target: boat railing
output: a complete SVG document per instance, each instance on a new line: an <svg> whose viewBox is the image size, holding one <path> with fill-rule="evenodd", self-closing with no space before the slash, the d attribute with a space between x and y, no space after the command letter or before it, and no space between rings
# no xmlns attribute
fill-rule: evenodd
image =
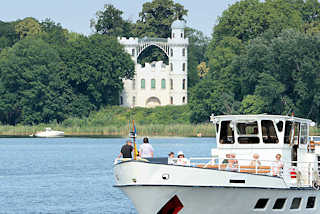
<svg viewBox="0 0 320 214"><path fill-rule="evenodd" d="M252 174L256 174L270 176L282 177L288 186L297 187L311 187L319 188L320 184L319 170L320 162L305 162L299 161L281 162L282 168L279 164L279 162L267 160L260 160L261 164L252 165L249 163L253 160L245 159L225 159L221 160L212 156L211 158L190 158L190 166L194 167L212 169L220 170L225 171L231 171Z"/></svg>
<svg viewBox="0 0 320 214"><path fill-rule="evenodd" d="M235 162L234 159L224 159L222 160L217 157L203 157L195 158L183 158L184 162L180 162L179 158L138 158L137 161L141 161L145 162L166 164L173 165L180 165L192 167L196 168L215 169L213 170L229 171L252 174L257 174L261 175L278 177L282 178L287 185L291 187L312 187L320 189L320 180L318 166L320 166L320 162L305 162L299 161L281 162L283 167L279 166L279 162L268 160L260 160L261 164L252 165L249 163L253 160L245 159L237 159ZM114 161L114 165L115 164L126 161L131 161L131 158L119 158Z"/></svg>

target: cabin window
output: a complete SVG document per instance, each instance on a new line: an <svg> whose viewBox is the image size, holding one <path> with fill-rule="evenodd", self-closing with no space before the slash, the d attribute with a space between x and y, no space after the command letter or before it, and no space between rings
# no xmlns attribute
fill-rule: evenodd
<svg viewBox="0 0 320 214"><path fill-rule="evenodd" d="M301 144L305 144L307 143L308 133L308 128L307 124L303 123L301 125L301 131L300 142Z"/></svg>
<svg viewBox="0 0 320 214"><path fill-rule="evenodd" d="M279 133L280 132L284 131L283 130L283 121L280 121L276 123Z"/></svg>
<svg viewBox="0 0 320 214"><path fill-rule="evenodd" d="M231 121L223 121L221 122L220 139L220 143L223 144L234 144L234 134L232 125Z"/></svg>
<svg viewBox="0 0 320 214"><path fill-rule="evenodd" d="M273 209L283 209L284 205L286 201L286 198L281 198L277 199L273 207Z"/></svg>
<svg viewBox="0 0 320 214"><path fill-rule="evenodd" d="M301 204L302 199L300 198L294 198L292 201L290 208L291 209L299 209Z"/></svg>
<svg viewBox="0 0 320 214"><path fill-rule="evenodd" d="M299 144L300 142L300 137L299 139L300 135L300 123L295 122L294 125L294 144Z"/></svg>
<svg viewBox="0 0 320 214"><path fill-rule="evenodd" d="M309 197L307 203L306 207L307 209L311 209L315 207L316 197Z"/></svg>
<svg viewBox="0 0 320 214"><path fill-rule="evenodd" d="M292 128L292 122L290 121L286 121L285 124L285 134L284 143L286 144L290 144L291 135L290 135Z"/></svg>
<svg viewBox="0 0 320 214"><path fill-rule="evenodd" d="M238 122L236 126L237 128L237 132L239 136L238 141L241 144L258 144L260 141L258 134L258 125L257 121L253 121L251 122Z"/></svg>
<svg viewBox="0 0 320 214"><path fill-rule="evenodd" d="M263 142L266 143L271 144L275 144L279 142L275 128L275 127L272 120L262 120L261 123L262 128L262 132Z"/></svg>
<svg viewBox="0 0 320 214"><path fill-rule="evenodd" d="M264 209L266 206L269 200L270 199L259 199L256 204L254 208L255 209Z"/></svg>

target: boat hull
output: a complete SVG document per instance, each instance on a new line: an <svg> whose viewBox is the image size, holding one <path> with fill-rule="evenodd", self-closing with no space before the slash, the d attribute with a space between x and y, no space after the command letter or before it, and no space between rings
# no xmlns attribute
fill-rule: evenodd
<svg viewBox="0 0 320 214"><path fill-rule="evenodd" d="M186 186L140 186L119 186L120 189L131 199L139 214L161 213L160 211L173 197L177 196L183 207L178 213L181 214L192 214L196 213L209 214L243 214L264 213L269 214L282 212L283 213L294 213L298 214L315 213L319 213L319 201L317 201L315 207L310 209L306 209L308 197L312 196L320 200L320 192L312 189L297 190L291 189L270 189L231 187L198 187L194 186L190 187ZM259 199L269 199L264 209L255 209L255 205ZM280 198L285 198L286 200L282 209L273 209L275 201ZM297 198L297 197L302 199L299 209L290 209L293 198Z"/></svg>
<svg viewBox="0 0 320 214"><path fill-rule="evenodd" d="M320 192L310 188L290 188L283 178L263 175L200 168L194 167L163 164L156 164L138 161L127 161L115 165L114 172L116 182L115 186L121 189L133 203L139 214L163 214L171 212L160 212L169 207L183 206L172 213L185 214L192 214L196 213L209 214L230 214L271 213L276 213L280 211L284 213L318 213L320 209ZM282 209L273 209L276 199L285 198L286 201ZM262 209L253 209L259 199L268 199L267 205ZM295 197L301 198L300 209L290 209L292 201ZM306 205L309 197L316 197L315 207L306 209ZM176 205L171 205L173 200Z"/></svg>

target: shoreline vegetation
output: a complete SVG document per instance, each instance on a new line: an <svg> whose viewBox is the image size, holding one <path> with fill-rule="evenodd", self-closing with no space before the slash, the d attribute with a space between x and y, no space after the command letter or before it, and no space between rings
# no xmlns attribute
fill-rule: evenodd
<svg viewBox="0 0 320 214"><path fill-rule="evenodd" d="M21 137L25 136L29 136L33 134L38 131L43 131L45 127L50 127L55 130L64 131L66 137L70 137L75 136L79 137L83 136L94 137L128 137L129 131L128 125L124 126L117 127L113 126L99 127L64 127L60 125L50 125L24 126L21 125L17 126L0 126L0 136ZM147 136L152 137L215 137L215 129L213 125L209 123L204 124L187 124L159 125L136 125L138 138L139 137Z"/></svg>
<svg viewBox="0 0 320 214"><path fill-rule="evenodd" d="M183 106L166 106L151 108L143 108L139 107L131 108L116 106L108 106L96 112L92 112L88 117L82 118L69 118L61 123L53 122L48 124L28 125L19 124L15 126L5 125L0 125L0 137L28 137L39 131L44 131L46 127L50 127L54 130L63 131L66 137L121 137L126 138L132 129L132 120L134 119L138 137L142 137L146 136L151 137L215 137L215 126L209 122L209 116L207 122L198 124L190 123L191 111L188 104ZM320 127L310 127L310 135L320 135Z"/></svg>
<svg viewBox="0 0 320 214"><path fill-rule="evenodd" d="M138 137L148 136L151 137L215 137L215 127L210 123L206 123L202 124L187 124L157 125L136 125L137 129L137 133ZM50 125L50 127L55 130L64 131L66 137L79 137L83 136L90 137L119 137L124 138L128 137L129 130L128 125L126 126L114 127L116 126L96 127L64 127L60 125ZM38 131L43 131L45 127L48 127L49 125L45 125L41 125L31 126L25 126L21 125L15 126L0 126L0 136L21 137L28 137ZM314 127L310 127L310 136L320 136L320 128Z"/></svg>

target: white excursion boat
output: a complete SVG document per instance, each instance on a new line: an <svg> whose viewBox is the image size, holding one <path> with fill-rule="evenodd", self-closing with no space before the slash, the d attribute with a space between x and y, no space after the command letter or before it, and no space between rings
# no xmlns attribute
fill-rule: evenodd
<svg viewBox="0 0 320 214"><path fill-rule="evenodd" d="M35 133L35 135L33 136L38 137L47 137L45 138L54 137L62 137L64 136L64 132L60 131L57 131L53 130L49 127L45 128L45 131L43 131Z"/></svg>
<svg viewBox="0 0 320 214"><path fill-rule="evenodd" d="M225 214L282 213L308 214L320 213L320 193L319 189L320 181L319 177L320 143L312 141L309 137L309 127L316 124L310 120L298 118L293 116L263 115L245 115L211 116L211 120L216 126L217 148L212 149L210 158L189 158L185 165L167 164L175 162L167 158L139 159L117 159L114 166L115 186L121 189L132 201L139 214ZM257 157L254 161L253 156Z"/></svg>

